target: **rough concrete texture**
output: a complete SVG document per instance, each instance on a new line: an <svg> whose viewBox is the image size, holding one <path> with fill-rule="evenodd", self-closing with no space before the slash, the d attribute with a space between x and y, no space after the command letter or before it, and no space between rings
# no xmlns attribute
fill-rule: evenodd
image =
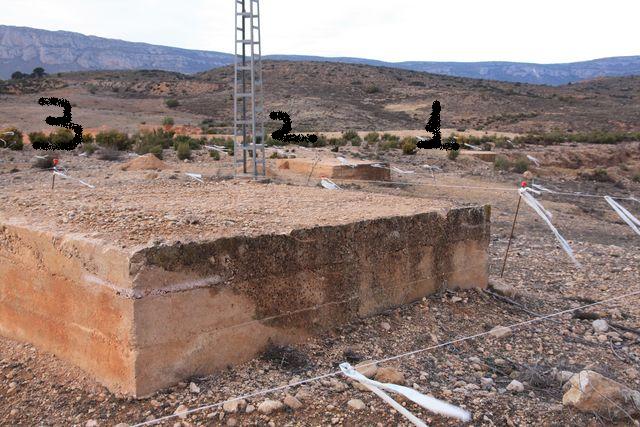
<svg viewBox="0 0 640 427"><path fill-rule="evenodd" d="M279 343L294 343L327 328L421 298L443 287L486 287L490 208L484 206L431 211L423 206L424 212L375 217L349 222L328 221L282 233L241 234L131 246L117 245L107 239L89 239L86 233L63 232L4 217L0 221L0 334L29 342L81 366L110 389L142 397L193 375L203 375L254 358L270 340ZM309 192L326 197L335 193L313 190ZM267 186L254 186L254 192L266 191ZM386 196L390 203L401 198ZM339 197L349 199L349 191Z"/></svg>
<svg viewBox="0 0 640 427"><path fill-rule="evenodd" d="M288 171L297 174L314 178L326 177L332 179L347 179L358 180L387 181L391 180L389 165L388 163L377 163L369 162L353 159L348 160L348 165L343 164L334 158L326 158L319 160L304 158L296 158L292 159L278 159L276 162L276 168L271 172L276 175L284 171ZM373 167L374 163L383 167Z"/></svg>

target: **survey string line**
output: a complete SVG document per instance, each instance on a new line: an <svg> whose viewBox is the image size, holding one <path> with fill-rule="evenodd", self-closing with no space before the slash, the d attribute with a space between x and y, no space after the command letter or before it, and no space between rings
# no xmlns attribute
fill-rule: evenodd
<svg viewBox="0 0 640 427"><path fill-rule="evenodd" d="M321 380L327 378L342 374L342 371L334 371L325 374L288 384L272 388L254 392L221 402L200 407L134 425L134 427L156 424L179 416L184 416L205 410L219 407L227 403L255 397ZM504 327L512 329L541 322L545 320L593 307L610 303L616 301L634 297L640 296L640 290L573 308L560 311L512 324ZM366 363L358 366L364 367L387 362L441 348L458 343L490 335L491 331L486 331L481 333L465 336L442 343Z"/></svg>

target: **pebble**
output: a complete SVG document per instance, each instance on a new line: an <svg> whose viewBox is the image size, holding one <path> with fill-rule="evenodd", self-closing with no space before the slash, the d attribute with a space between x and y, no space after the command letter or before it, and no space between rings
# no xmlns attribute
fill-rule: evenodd
<svg viewBox="0 0 640 427"><path fill-rule="evenodd" d="M228 413L234 413L238 412L238 410L246 404L246 402L243 398L242 400L235 400L227 402L223 404L223 410Z"/></svg>
<svg viewBox="0 0 640 427"><path fill-rule="evenodd" d="M391 325L387 322L382 322L381 325L382 329L386 330L384 331L389 331L391 329Z"/></svg>
<svg viewBox="0 0 640 427"><path fill-rule="evenodd" d="M355 410L364 410L366 407L365 403L362 400L358 399L352 399L347 402L347 403L349 407Z"/></svg>
<svg viewBox="0 0 640 427"><path fill-rule="evenodd" d="M92 419L93 420L89 420L85 423L85 427L96 427L98 426L98 422L97 421Z"/></svg>
<svg viewBox="0 0 640 427"><path fill-rule="evenodd" d="M286 406L294 410L300 409L303 405L296 397L289 395L287 395L284 399L283 401Z"/></svg>
<svg viewBox="0 0 640 427"><path fill-rule="evenodd" d="M375 376L378 370L378 366L371 360L367 360L369 361L364 361L360 363L355 366L356 371L368 378L371 378Z"/></svg>
<svg viewBox="0 0 640 427"><path fill-rule="evenodd" d="M481 378L480 381L481 385L486 388L492 387L494 383L494 380L491 378Z"/></svg>
<svg viewBox="0 0 640 427"><path fill-rule="evenodd" d="M191 393L195 393L196 394L200 393L200 388L194 383L192 381L189 385L189 389Z"/></svg>
<svg viewBox="0 0 640 427"><path fill-rule="evenodd" d="M268 415L274 412L281 410L284 406L282 402L275 400L268 399L258 405L258 412L259 412L263 414Z"/></svg>
<svg viewBox="0 0 640 427"><path fill-rule="evenodd" d="M248 405L245 410L246 415L247 414L250 414L254 412L256 409L254 405Z"/></svg>
<svg viewBox="0 0 640 427"><path fill-rule="evenodd" d="M516 380L512 380L510 384L507 386L507 390L516 393L523 392L524 390L524 385L520 382Z"/></svg>
<svg viewBox="0 0 640 427"><path fill-rule="evenodd" d="M598 319L593 321L592 326L595 332L601 333L605 333L609 330L609 326L606 320L602 319Z"/></svg>
<svg viewBox="0 0 640 427"><path fill-rule="evenodd" d="M383 367L379 368L375 376L375 380L380 382L387 383L400 384L404 384L405 379L403 374L398 370L394 368L390 367Z"/></svg>
<svg viewBox="0 0 640 427"><path fill-rule="evenodd" d="M174 413L175 415L179 415L177 416L182 419L186 419L187 418L187 414L182 413L188 411L188 409L184 404L183 406L182 404L178 406Z"/></svg>
<svg viewBox="0 0 640 427"><path fill-rule="evenodd" d="M495 326L489 333L492 337L500 339L510 336L512 334L512 330L510 328L501 326Z"/></svg>

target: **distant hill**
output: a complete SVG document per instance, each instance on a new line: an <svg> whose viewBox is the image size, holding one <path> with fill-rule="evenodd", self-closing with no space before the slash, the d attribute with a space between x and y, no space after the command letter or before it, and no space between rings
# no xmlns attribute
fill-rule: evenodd
<svg viewBox="0 0 640 427"><path fill-rule="evenodd" d="M129 70L152 69L192 74L228 65L233 62L233 55L219 52L192 50L102 38L63 31L48 31L24 27L0 26L0 78L7 78L15 71L30 72L36 67L44 67L49 73L73 71L108 70ZM454 76L513 82L558 85L601 77L614 77L640 75L640 56L618 57L563 64L544 64L501 62L433 62L415 61L394 63L358 58L328 58L311 56L273 55L265 59L281 60L335 62L389 67Z"/></svg>

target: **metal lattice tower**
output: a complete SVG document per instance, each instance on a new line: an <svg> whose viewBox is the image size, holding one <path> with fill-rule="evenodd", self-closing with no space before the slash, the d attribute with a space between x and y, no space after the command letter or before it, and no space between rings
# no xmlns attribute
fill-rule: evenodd
<svg viewBox="0 0 640 427"><path fill-rule="evenodd" d="M266 171L264 137L264 103L261 56L260 20L259 11L259 0L234 0L236 8L235 13L235 60L234 93L234 170L235 176L250 175L254 177L264 176Z"/></svg>

